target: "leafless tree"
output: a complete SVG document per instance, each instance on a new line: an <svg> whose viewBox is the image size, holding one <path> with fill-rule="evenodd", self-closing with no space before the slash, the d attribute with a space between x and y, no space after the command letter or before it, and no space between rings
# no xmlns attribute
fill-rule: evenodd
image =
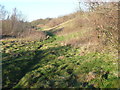
<svg viewBox="0 0 120 90"><path fill-rule="evenodd" d="M4 6L0 5L0 20L4 20L5 19L7 15L7 11L6 11Z"/></svg>
<svg viewBox="0 0 120 90"><path fill-rule="evenodd" d="M25 21L24 17L22 16L21 12L20 12L15 8L14 7L13 11L11 15L9 13L6 17L6 14L7 10L6 12L3 5L1 8L1 12L2 20L1 18L2 22L2 34L4 35L8 35L13 37L14 35L16 37L21 36L24 31L28 29L28 25Z"/></svg>
<svg viewBox="0 0 120 90"><path fill-rule="evenodd" d="M98 0L100 1L96 0L83 0L85 1L81 0L78 0L79 5L79 9L81 12L82 8L81 10L81 4L82 4L88 8L90 12L91 11L93 11L97 8L95 7L100 7L98 6L102 5L106 3L106 0Z"/></svg>

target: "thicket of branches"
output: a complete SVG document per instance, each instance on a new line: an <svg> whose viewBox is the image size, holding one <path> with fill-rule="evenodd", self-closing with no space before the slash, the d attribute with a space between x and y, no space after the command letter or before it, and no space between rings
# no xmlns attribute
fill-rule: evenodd
<svg viewBox="0 0 120 90"><path fill-rule="evenodd" d="M118 2L84 2L84 5L89 8L87 11L85 11L82 9L80 9L81 7L82 8L80 5L79 11L77 12L80 12L75 14L77 14L75 18L70 25L69 25L63 28L65 29L57 33L57 35L65 35L69 33L78 32L83 32L80 30L86 30L90 28L93 28L91 29L93 30L88 33L83 34L77 37L72 39L65 42L66 43L74 45L78 45L82 43L88 43L88 41L91 45L95 45L99 44L102 47L109 45L113 45L116 49L117 48L118 42L118 18L118 13L119 9L118 6ZM98 44L95 44L96 43Z"/></svg>
<svg viewBox="0 0 120 90"><path fill-rule="evenodd" d="M2 25L2 37L4 38L5 37L9 37L7 36L12 37L21 37L23 33L24 32L30 28L30 26L25 20L23 17L23 16L15 7L13 10L12 14L10 14L5 10L4 6L0 5L0 14Z"/></svg>
<svg viewBox="0 0 120 90"><path fill-rule="evenodd" d="M13 10L11 14L7 11L6 11L4 6L0 5L0 19L2 23L2 36L1 34L2 38L7 37L21 37L24 32L30 28L30 26L25 20L21 12L19 12L15 7Z"/></svg>
<svg viewBox="0 0 120 90"><path fill-rule="evenodd" d="M9 38L13 37L12 38L14 37L19 38L23 38L29 40L37 40L44 39L46 36L43 32L32 30L31 25L29 22L25 21L25 19L21 12L19 11L15 8L13 10L11 14L6 11L4 6L0 5L0 19L2 23L2 32L0 36L2 36L2 38L6 38L11 37Z"/></svg>
<svg viewBox="0 0 120 90"><path fill-rule="evenodd" d="M88 7L91 9L89 9L90 11L91 16L92 14L92 18L89 19L91 20L89 21L94 22L93 27L95 27L95 28L99 34L100 35L104 38L102 39L101 39L104 44L107 45L105 44L109 42L115 45L116 44L117 46L118 40L118 25L119 27L118 23L119 25L118 21L119 17L118 19L119 15L118 17L119 7L118 9L119 2L105 2L105 0L101 1L103 0L100 1L102 2L91 2L91 0L88 1L90 2L87 2Z"/></svg>

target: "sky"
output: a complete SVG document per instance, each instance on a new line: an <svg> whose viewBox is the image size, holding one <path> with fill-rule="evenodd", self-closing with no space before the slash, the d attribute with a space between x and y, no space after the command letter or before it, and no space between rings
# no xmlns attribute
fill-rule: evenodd
<svg viewBox="0 0 120 90"><path fill-rule="evenodd" d="M5 6L5 9L10 12L12 12L12 9L16 7L17 9L17 10L21 11L27 21L30 21L42 18L44 19L45 18L53 18L69 14L74 12L78 10L79 4L78 6L78 1L89 1L91 0L0 0L0 4ZM102 0L97 0L97 1L100 1ZM112 1L116 1L118 0L114 0ZM94 0L91 1L96 1ZM107 0L109 1L111 0Z"/></svg>
<svg viewBox="0 0 120 90"><path fill-rule="evenodd" d="M25 16L28 21L30 21L42 18L45 19L43 18L48 18L48 17L52 18L61 16L75 12L77 7L77 0L0 0L0 4L5 6L5 9L10 12L12 12L13 8L15 8L16 6L17 10L21 11L24 16Z"/></svg>

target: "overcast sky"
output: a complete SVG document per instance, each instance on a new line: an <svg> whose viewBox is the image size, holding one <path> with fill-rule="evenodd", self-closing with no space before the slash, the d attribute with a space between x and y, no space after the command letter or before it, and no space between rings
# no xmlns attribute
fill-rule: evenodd
<svg viewBox="0 0 120 90"><path fill-rule="evenodd" d="M20 11L26 16L26 20L30 21L42 18L46 18L51 17L51 18L60 16L72 13L76 11L78 7L78 2L79 0L0 0L0 4L5 6L5 7L9 12L13 11L11 10L16 7L19 11ZM100 1L102 0L98 0L96 1ZM112 1L116 1L118 0L114 0ZM86 0L87 1L88 1L90 0ZM91 0L94 1L96 0ZM81 2L82 0L80 0ZM85 1L85 0L83 0L84 1Z"/></svg>

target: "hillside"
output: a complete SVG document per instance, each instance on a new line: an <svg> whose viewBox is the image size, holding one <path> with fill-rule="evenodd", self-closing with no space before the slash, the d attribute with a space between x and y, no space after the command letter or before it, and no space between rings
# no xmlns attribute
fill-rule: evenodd
<svg viewBox="0 0 120 90"><path fill-rule="evenodd" d="M45 19L41 19L35 20L31 22L30 23L32 27L38 29L42 29L39 27L43 27L46 23L48 23L53 19L51 18L47 18Z"/></svg>
<svg viewBox="0 0 120 90"><path fill-rule="evenodd" d="M2 40L2 45L1 49L2 55L2 62L3 88L119 88L118 65L118 48L119 50L118 43L118 30L117 26L118 16L118 8L116 4L108 4L106 10L104 5L92 12L79 12L72 14L68 15L66 19L63 19L66 17L61 17L53 19L49 21L43 21L45 20L39 21L38 19L38 24L35 20L35 28L42 23L43 25L39 26L43 29L36 28L36 30L32 29L37 33L35 34L31 34L30 40L23 38L19 38ZM42 39L36 39L39 35L43 35L45 37ZM57 24L51 24L55 20ZM40 34L37 34L39 32L40 30Z"/></svg>

